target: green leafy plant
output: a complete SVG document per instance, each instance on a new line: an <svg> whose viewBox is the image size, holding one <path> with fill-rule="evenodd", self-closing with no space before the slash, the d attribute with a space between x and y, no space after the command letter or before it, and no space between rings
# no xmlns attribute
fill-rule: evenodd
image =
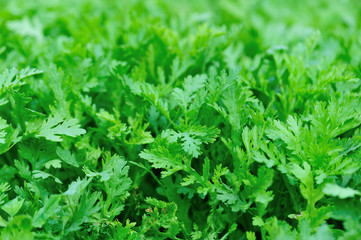
<svg viewBox="0 0 361 240"><path fill-rule="evenodd" d="M57 0L50 1L0 0L0 198L0 239L200 239L361 239L361 57L360 29L361 3L352 0L256 1L217 0L199 1L136 0L122 1Z"/></svg>

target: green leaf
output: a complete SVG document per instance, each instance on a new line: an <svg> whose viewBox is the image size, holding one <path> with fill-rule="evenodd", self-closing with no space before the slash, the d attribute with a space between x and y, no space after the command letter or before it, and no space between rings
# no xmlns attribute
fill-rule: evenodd
<svg viewBox="0 0 361 240"><path fill-rule="evenodd" d="M157 236L163 235L163 238L167 238L174 239L179 232L180 232L180 228L178 219L176 215L177 210L177 206L174 202L169 203L152 198L146 198L145 200L149 207L146 211L146 213L143 217L142 221L145 227L142 230L143 234L148 237ZM164 234L160 234L160 232L164 232Z"/></svg>
<svg viewBox="0 0 361 240"><path fill-rule="evenodd" d="M200 146L202 142L198 139L191 137L192 136L188 133L187 132L183 133L181 138L182 144L182 146L185 152L191 155L192 157L197 158L200 154Z"/></svg>
<svg viewBox="0 0 361 240"><path fill-rule="evenodd" d="M63 139L60 135L64 135L72 137L76 137L82 135L86 133L86 131L80 127L77 120L75 119L64 120L62 117L56 116L55 117L51 116L45 121L44 121L39 130L37 137L44 137L48 140L56 142L60 142L64 140Z"/></svg>
<svg viewBox="0 0 361 240"><path fill-rule="evenodd" d="M185 168L183 164L182 160L179 156L171 154L167 148L163 147L159 147L158 149L150 150L144 150L138 155L142 158L150 162L154 168L160 169L161 168L166 170L162 172L162 177L165 177L170 175Z"/></svg>
<svg viewBox="0 0 361 240"><path fill-rule="evenodd" d="M340 198L340 199L344 199L356 196L357 195L361 195L361 193L358 191L348 187L345 188L340 186L336 184L327 183L323 189L323 192L324 194Z"/></svg>
<svg viewBox="0 0 361 240"><path fill-rule="evenodd" d="M254 226L258 226L261 227L265 224L262 218L258 216L256 216L252 218L252 223Z"/></svg>
<svg viewBox="0 0 361 240"><path fill-rule="evenodd" d="M5 137L7 133L5 130L6 129L10 126L6 123L6 120L5 120L0 117L0 144L4 144L6 143L6 139Z"/></svg>
<svg viewBox="0 0 361 240"><path fill-rule="evenodd" d="M46 222L49 218L55 215L56 211L59 207L59 203L61 199L61 197L57 195L53 195L49 197L51 198L46 199L42 208L41 207L37 213L36 212L33 218L33 225L34 227L41 228Z"/></svg>
<svg viewBox="0 0 361 240"><path fill-rule="evenodd" d="M0 227L6 227L8 223L0 216Z"/></svg>
<svg viewBox="0 0 361 240"><path fill-rule="evenodd" d="M273 159L269 159L263 154L257 151L253 153L253 159L257 162L267 164L265 165L269 168L271 168L275 165L275 161Z"/></svg>
<svg viewBox="0 0 361 240"><path fill-rule="evenodd" d="M50 167L57 168L61 168L61 161L59 160L52 160L48 162L44 165L45 167L45 168L49 169Z"/></svg>
<svg viewBox="0 0 361 240"><path fill-rule="evenodd" d="M79 167L79 164L74 155L69 151L65 149L57 148L56 152L60 159L62 160L66 163L70 165L75 167Z"/></svg>
<svg viewBox="0 0 361 240"><path fill-rule="evenodd" d="M21 197L16 197L2 206L1 205L1 209L5 211L7 213L12 217L13 217L18 213L22 206L24 202L24 199L20 198Z"/></svg>
<svg viewBox="0 0 361 240"><path fill-rule="evenodd" d="M92 179L90 178L88 179L82 179L84 180L78 179L78 180L73 182L69 185L68 190L63 193L63 195L68 196L73 196L71 195L78 196L84 191L84 190L91 181Z"/></svg>
<svg viewBox="0 0 361 240"><path fill-rule="evenodd" d="M31 173L33 173L33 178L38 179L42 179L44 180L50 177L54 179L56 183L62 184L62 182L56 177L51 174L38 170L35 170Z"/></svg>

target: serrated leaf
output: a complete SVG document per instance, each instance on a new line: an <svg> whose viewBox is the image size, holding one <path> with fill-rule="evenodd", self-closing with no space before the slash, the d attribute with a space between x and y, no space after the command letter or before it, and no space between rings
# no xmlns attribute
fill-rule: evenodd
<svg viewBox="0 0 361 240"><path fill-rule="evenodd" d="M269 168L271 168L275 165L275 161L273 159L269 159L263 154L257 151L253 153L253 159L257 162L267 164L265 165Z"/></svg>
<svg viewBox="0 0 361 240"><path fill-rule="evenodd" d="M56 151L56 152L60 159L64 161L66 163L70 165L75 167L79 167L79 164L76 159L74 155L69 151L65 149L62 149L58 147Z"/></svg>
<svg viewBox="0 0 361 240"><path fill-rule="evenodd" d="M63 141L61 135L64 135L72 137L76 137L82 135L86 133L86 131L80 127L77 120L75 119L64 120L64 119L58 116L53 117L51 116L45 121L44 121L39 130L37 137L44 137L48 140L56 142L60 142Z"/></svg>
<svg viewBox="0 0 361 240"><path fill-rule="evenodd" d="M45 168L49 169L50 167L57 168L61 168L61 161L56 159L54 160L52 160L48 162L44 165L45 167Z"/></svg>
<svg viewBox="0 0 361 240"><path fill-rule="evenodd" d="M82 179L84 180L78 179L78 180L73 182L69 185L68 190L63 193L63 195L77 195L82 193L82 192L87 186L91 181L92 179L90 178L88 179Z"/></svg>
<svg viewBox="0 0 361 240"><path fill-rule="evenodd" d="M34 215L33 220L33 226L39 228L43 226L49 218L55 214L55 212L59 206L59 203L61 199L61 197L57 195L51 195L49 199L46 199L43 207Z"/></svg>
<svg viewBox="0 0 361 240"><path fill-rule="evenodd" d="M197 158L200 154L200 146L202 142L198 139L195 138L190 135L190 134L186 132L184 133L183 133L181 138L182 142L182 146L185 152L191 155L192 157Z"/></svg>

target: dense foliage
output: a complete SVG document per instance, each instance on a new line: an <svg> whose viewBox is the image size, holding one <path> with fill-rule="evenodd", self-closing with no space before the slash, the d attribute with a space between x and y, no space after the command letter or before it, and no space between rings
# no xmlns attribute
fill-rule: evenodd
<svg viewBox="0 0 361 240"><path fill-rule="evenodd" d="M361 2L354 0L287 1L283 0L181 0L130 0L124 1L102 0L0 0L0 240L22 239L223 239L361 239Z"/></svg>

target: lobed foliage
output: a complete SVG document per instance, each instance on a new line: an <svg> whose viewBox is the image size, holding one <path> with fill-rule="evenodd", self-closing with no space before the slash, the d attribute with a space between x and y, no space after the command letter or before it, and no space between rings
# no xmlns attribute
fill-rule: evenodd
<svg viewBox="0 0 361 240"><path fill-rule="evenodd" d="M361 2L350 0L290 1L202 0L198 1L138 0L119 1L21 0L0 0L0 177L0 239L194 239L361 239L361 48Z"/></svg>

